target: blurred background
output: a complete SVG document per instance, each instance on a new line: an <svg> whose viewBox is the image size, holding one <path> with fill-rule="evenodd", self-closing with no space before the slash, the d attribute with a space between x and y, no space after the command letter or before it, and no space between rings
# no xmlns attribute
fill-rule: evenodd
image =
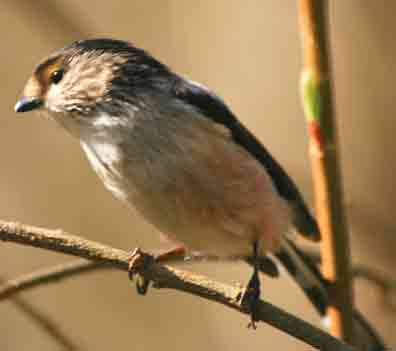
<svg viewBox="0 0 396 351"><path fill-rule="evenodd" d="M27 79L38 61L56 49L77 39L103 36L129 40L146 49L178 72L209 86L223 97L239 117L271 151L297 182L309 204L313 206L305 124L299 101L298 86L301 59L296 1L292 0L209 0L193 1L171 0L120 1L36 0L1 0L0 27L3 43L0 52L0 76L3 83L0 96L0 159L0 218L52 228L58 228L121 248L156 248L161 245L158 234L106 191L86 161L78 143L52 122L31 114L17 116L12 109ZM394 207L396 192L394 135L396 128L394 83L396 79L395 1L348 0L331 2L331 35L342 165L352 243L353 260L395 275L396 224ZM137 296L124 273L107 271L89 274L54 285L42 287L22 294L31 304L53 318L72 339L85 350L151 349L178 350L214 350L263 349L272 346L287 350L309 350L306 346L262 323L256 332L246 329L248 318L220 306L176 292L151 290L145 298ZM8 301L0 303L0 350L59 350L57 344ZM396 346L395 311L383 305L379 289L366 281L356 281L355 288L357 304L392 348ZM0 242L0 276L10 277L71 259L60 255ZM266 299L318 325L320 321L309 304L288 276L276 280L264 279L263 290ZM206 264L185 267L226 282L246 282L251 270L243 264Z"/></svg>

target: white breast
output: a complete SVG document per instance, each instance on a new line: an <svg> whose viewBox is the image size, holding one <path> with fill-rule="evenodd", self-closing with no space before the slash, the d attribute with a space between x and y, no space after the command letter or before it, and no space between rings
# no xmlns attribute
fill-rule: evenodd
<svg viewBox="0 0 396 351"><path fill-rule="evenodd" d="M94 142L89 144L81 141L81 145L86 154L89 161L95 171L99 176L106 186L115 196L121 200L125 200L127 196L123 179L120 175L119 171L119 167L122 161L121 151L113 144L105 142Z"/></svg>

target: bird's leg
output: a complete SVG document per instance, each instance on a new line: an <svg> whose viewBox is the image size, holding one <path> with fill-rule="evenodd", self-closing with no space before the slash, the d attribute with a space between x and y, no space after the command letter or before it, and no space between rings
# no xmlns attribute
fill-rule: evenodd
<svg viewBox="0 0 396 351"><path fill-rule="evenodd" d="M187 251L186 247L182 245L178 245L170 249L162 251L154 255L156 262L164 263L170 261L174 259L179 259L186 256L187 252Z"/></svg>
<svg viewBox="0 0 396 351"><path fill-rule="evenodd" d="M146 295L150 282L148 279L146 279L138 273L153 260L154 260L154 257L149 255L144 254L138 247L131 253L129 261L128 272L129 279L132 281L136 278L136 289L139 295Z"/></svg>
<svg viewBox="0 0 396 351"><path fill-rule="evenodd" d="M246 303L249 309L251 318L251 322L248 324L248 328L256 329L256 323L258 320L257 316L258 312L258 304L260 297L260 281L258 272L260 267L259 246L258 239L253 244L253 254L252 258L253 264L253 273L251 277L247 286L245 295L243 299L243 303Z"/></svg>
<svg viewBox="0 0 396 351"><path fill-rule="evenodd" d="M130 256L128 271L129 279L133 281L136 276L136 287L138 294L143 295L147 293L150 281L139 274L139 271L152 262L153 260L157 262L165 262L185 256L186 252L186 247L180 245L168 250L164 251L151 255L143 254L139 248L135 249Z"/></svg>

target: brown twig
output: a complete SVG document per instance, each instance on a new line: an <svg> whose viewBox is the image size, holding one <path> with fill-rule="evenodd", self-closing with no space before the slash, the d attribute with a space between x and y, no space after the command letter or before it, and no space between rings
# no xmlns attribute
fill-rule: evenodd
<svg viewBox="0 0 396 351"><path fill-rule="evenodd" d="M99 262L88 261L83 259L77 259L77 260L45 269L41 269L8 281L3 282L0 286L0 301L14 297L15 294L43 285L53 283L57 283L74 276L99 270L112 268L110 266L104 265ZM363 278L376 285L382 290L384 299L383 299L385 307L395 309L392 297L396 296L396 281L382 272L370 268L362 264L354 264L352 268L352 274L354 278ZM375 350L384 350L385 348L380 337L376 332L364 319L356 310L354 316L355 332L359 339L362 349ZM180 264L202 262L200 261L222 263L235 260L231 259L224 260L217 257L199 254L195 254L186 258L180 257L172 257L160 263L176 263ZM320 251L304 246L300 248L306 256L311 258L313 262L320 263Z"/></svg>
<svg viewBox="0 0 396 351"><path fill-rule="evenodd" d="M78 259L78 260L45 269L41 269L3 283L0 287L0 301L12 297L19 292L28 290L43 285L59 282L74 276L103 269L108 269L112 267L96 262ZM376 332L356 310L354 317L355 323L355 332L359 339L359 343L362 350L384 350L385 348L380 337ZM366 279L378 285L384 291L384 301L390 302L390 297L395 295L396 289L396 282L382 273L373 270L363 265L352 266L354 277ZM186 259L182 257L175 258L174 256L165 261L161 260L161 263L178 263L179 265L185 263L194 263L203 261L210 262L222 263L235 260L231 259L224 260L217 257L198 254L194 254ZM315 262L320 263L320 253L316 250L305 247L303 250L304 254L309 257Z"/></svg>
<svg viewBox="0 0 396 351"><path fill-rule="evenodd" d="M63 351L74 351L79 350L77 346L60 328L55 321L51 320L53 319L36 308L24 299L18 296L13 296L11 300L13 304L33 321L37 324L37 326L47 333L50 336L61 346ZM2 280L0 278L0 283Z"/></svg>
<svg viewBox="0 0 396 351"><path fill-rule="evenodd" d="M353 279L364 279L380 288L382 292L384 304L385 308L395 310L396 306L393 300L396 296L396 280L384 272L367 266L367 265L359 263L353 263L351 269L351 274ZM321 256L319 251L312 248L311 247L299 246L300 250L302 250L306 256L310 257L313 261L319 264L321 263Z"/></svg>
<svg viewBox="0 0 396 351"><path fill-rule="evenodd" d="M12 279L6 280L0 278L0 302L11 297L20 292L28 290L43 285L62 282L65 279L74 277L83 273L87 273L105 269L111 269L112 267L98 262L88 261L84 259L78 259L73 261L34 271ZM352 277L355 279L364 279L377 286L382 290L384 297L384 301L387 301L386 307L392 307L392 309L396 309L390 300L391 296L396 296L396 279L394 279L382 271L371 268L364 264L356 263L352 265ZM183 263L212 262L220 263L233 262L233 258L227 259L204 255L198 253L187 257L179 257L179 259L172 258L160 262L167 264L172 263L185 264ZM307 256L317 263L321 262L320 251L303 246L299 248Z"/></svg>
<svg viewBox="0 0 396 351"><path fill-rule="evenodd" d="M83 259L79 259L74 261L48 268L35 271L17 278L8 280L0 279L1 284L0 287L0 301L8 298L19 292L49 283L55 283L78 274L93 271L98 269L109 268L108 266L105 266L99 262L88 261Z"/></svg>
<svg viewBox="0 0 396 351"><path fill-rule="evenodd" d="M77 345L66 335L52 318L33 306L27 301L21 297L14 295L18 292L51 282L53 283L78 274L94 270L99 268L103 268L103 264L96 262L80 259L65 264L61 264L47 269L42 269L20 277L16 279L6 280L0 276L0 301L6 299L11 298L11 302L20 310L25 314L50 336L66 351L73 351L78 350Z"/></svg>
<svg viewBox="0 0 396 351"><path fill-rule="evenodd" d="M375 284L382 290L383 296L384 307L388 308L391 307L393 311L396 309L395 301L396 291L396 280L391 278L383 272L367 267L363 265L357 265L352 267L352 273L355 278L361 278L366 280Z"/></svg>
<svg viewBox="0 0 396 351"><path fill-rule="evenodd" d="M3 297L12 297L11 300L12 304L30 318L44 331L62 346L62 349L66 351L74 351L78 349L74 342L67 336L62 332L60 328L51 318L40 311L23 298L19 296L12 296L14 295L12 291L10 291L11 295L6 295ZM0 283L2 287L0 290L9 286L10 281L8 281L2 277L0 277ZM38 282L37 285L42 283L40 279L34 279Z"/></svg>
<svg viewBox="0 0 396 351"><path fill-rule="evenodd" d="M130 259L130 253L117 249L56 230L51 230L14 223L0 221L0 240L9 241L68 254L103 263L127 272ZM245 314L250 313L240 302L244 293L244 289L219 283L200 275L194 274L153 262L142 268L139 272L144 278L152 281L154 287L172 289L189 293L226 306ZM354 349L321 330L302 320L266 302L260 301L258 309L258 316L259 320L269 324L278 329L312 346L322 350L354 350Z"/></svg>
<svg viewBox="0 0 396 351"><path fill-rule="evenodd" d="M328 281L332 283L332 288L329 294L331 305L328 309L328 314L330 318L332 334L350 343L354 343L353 310L353 298L350 265L350 252L343 200L342 188L337 149L336 131L332 99L330 63L329 64L327 0L299 0L300 31L303 44L304 68L301 81L303 105L307 121L310 139L310 151L316 199L317 216L322 236L322 266L323 274Z"/></svg>
<svg viewBox="0 0 396 351"><path fill-rule="evenodd" d="M99 262L91 261L84 259L78 259L73 261L56 265L51 267L37 270L9 280L0 279L0 302L13 296L18 293L24 291L40 286L59 282L83 273L87 273L99 270L107 269L111 269L111 266ZM198 253L185 258L181 256L178 260L173 257L165 261L161 260L161 263L178 263L207 261L224 262L224 259L221 260L217 257L202 255Z"/></svg>

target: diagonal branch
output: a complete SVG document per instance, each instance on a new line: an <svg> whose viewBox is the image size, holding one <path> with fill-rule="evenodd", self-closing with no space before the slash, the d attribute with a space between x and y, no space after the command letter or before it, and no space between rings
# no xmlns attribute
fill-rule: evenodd
<svg viewBox="0 0 396 351"><path fill-rule="evenodd" d="M59 264L52 267L37 270L13 279L3 282L0 286L0 301L11 298L16 302L14 295L22 291L25 291L40 286L53 283L58 283L66 279L85 273L112 268L111 266L98 262L90 261L83 259L78 259L64 264ZM396 294L396 281L389 276L382 272L374 270L362 264L356 264L352 266L352 274L355 279L359 278L363 278L376 285L382 290L383 296L383 302L386 308L396 309L393 301ZM355 313L355 321L357 328L361 327L360 331L356 334L360 336L361 343L366 349L375 350L382 350L386 348L381 344L381 339L376 332L364 319L356 310ZM171 263L176 262L179 264L206 261L223 263L230 260L220 259L214 256L208 256L197 253L187 258L183 257L177 258L173 257L165 261L161 260L161 263ZM320 263L320 255L318 251L308 247L303 247L303 252L315 262ZM35 318L34 313L30 313L29 309L24 309L18 304L16 305L33 318ZM48 331L53 337L58 339L56 334L52 333L51 327ZM38 320L39 324L45 329L48 329L45 324ZM60 339L60 343L64 344Z"/></svg>
<svg viewBox="0 0 396 351"><path fill-rule="evenodd" d="M384 272L370 267L364 264L358 263L353 263L351 267L351 275L354 280L358 279L362 279L366 280L376 286L381 290L383 299L384 307L388 309L396 310L395 300L396 294L396 280L392 277ZM301 248L304 254L312 259L312 261L321 264L321 256L319 251L312 248L304 244Z"/></svg>
<svg viewBox="0 0 396 351"><path fill-rule="evenodd" d="M20 292L44 285L61 282L65 279L71 278L84 273L88 273L100 270L113 268L111 266L98 262L90 261L83 259L77 259L72 261L41 269L7 280L0 278L0 302L13 296ZM352 277L355 279L364 279L381 289L384 299L384 304L386 308L396 309L393 301L396 294L396 280L384 272L371 268L364 264L356 263L352 265ZM179 265L184 263L211 262L221 263L230 262L234 262L234 258L229 259L195 253L197 254L186 257L173 258L160 261L167 264L177 262ZM311 258L313 262L320 263L321 260L319 251L303 245L300 249L306 256Z"/></svg>
<svg viewBox="0 0 396 351"><path fill-rule="evenodd" d="M0 221L0 240L18 243L72 255L98 262L126 271L128 270L130 256L128 252L91 241L57 230L51 230L9 222ZM154 287L178 290L213 301L245 314L250 312L240 303L245 290L241 288L220 283L198 275L153 262L141 269L140 273L144 278L152 281ZM320 329L266 302L260 301L258 317L262 321L312 346L322 350L353 350L355 349L331 336Z"/></svg>
<svg viewBox="0 0 396 351"><path fill-rule="evenodd" d="M78 349L76 345L61 329L52 318L46 315L32 305L24 299L18 296L12 296L11 302L20 310L24 313L32 320L36 322L38 326L61 345L64 351L74 351ZM0 277L0 283L4 283L4 279Z"/></svg>
<svg viewBox="0 0 396 351"><path fill-rule="evenodd" d="M15 279L11 279L7 281L0 279L0 301L8 298L19 292L49 283L55 283L66 278L74 276L79 274L109 267L99 262L88 261L84 259L79 259L65 264L61 264L48 268L38 270L22 276Z"/></svg>
<svg viewBox="0 0 396 351"><path fill-rule="evenodd" d="M15 295L20 292L44 285L58 283L64 280L78 275L82 273L87 273L105 269L111 269L112 267L104 263L83 259L77 259L69 262L55 265L47 268L39 269L12 279L6 280L0 278L0 302L14 296ZM234 261L234 258L226 259L220 259L219 257L203 255L195 252L194 254L187 257L180 256L179 258L171 257L165 261L161 259L161 263L184 263L199 262L203 261L208 262L223 262Z"/></svg>

